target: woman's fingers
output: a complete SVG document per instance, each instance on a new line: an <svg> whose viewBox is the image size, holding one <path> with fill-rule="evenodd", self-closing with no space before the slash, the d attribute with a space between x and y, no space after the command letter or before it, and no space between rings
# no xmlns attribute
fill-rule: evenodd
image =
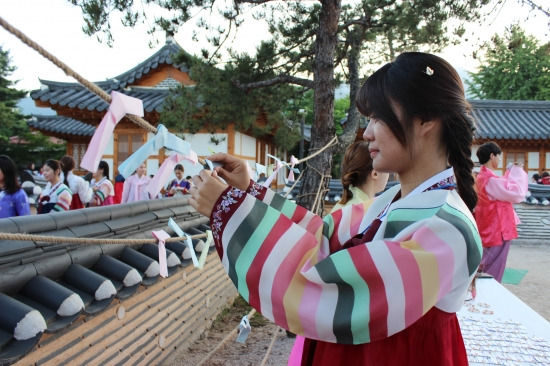
<svg viewBox="0 0 550 366"><path fill-rule="evenodd" d="M189 203L200 213L208 217L209 217L215 203L226 188L226 186L221 182L217 176L213 176L211 172L207 170L201 170L200 173L192 178L194 185L190 191L191 196Z"/></svg>

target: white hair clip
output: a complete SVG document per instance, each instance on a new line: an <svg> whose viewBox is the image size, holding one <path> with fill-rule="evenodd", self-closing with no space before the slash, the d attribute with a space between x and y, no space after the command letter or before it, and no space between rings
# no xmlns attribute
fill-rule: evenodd
<svg viewBox="0 0 550 366"><path fill-rule="evenodd" d="M432 76L434 73L433 69L428 66L427 65L426 70L424 73L429 76Z"/></svg>

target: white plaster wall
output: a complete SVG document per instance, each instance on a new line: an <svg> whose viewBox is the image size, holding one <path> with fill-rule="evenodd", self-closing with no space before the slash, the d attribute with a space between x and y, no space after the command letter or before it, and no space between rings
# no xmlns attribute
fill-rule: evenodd
<svg viewBox="0 0 550 366"><path fill-rule="evenodd" d="M211 141L211 134L200 133L198 134L190 135L186 134L184 139L191 144L192 151L195 151L198 156L208 156L215 152L227 153L228 149L228 140L227 142L228 135L225 133L220 133L216 134L217 137L225 140L216 145L216 144ZM198 174L203 167L200 164L194 165L190 162L186 160L180 162L184 168L184 176L192 176Z"/></svg>
<svg viewBox="0 0 550 366"><path fill-rule="evenodd" d="M159 167L159 159L147 159L146 164L147 171L147 175L153 175L158 171Z"/></svg>
<svg viewBox="0 0 550 366"><path fill-rule="evenodd" d="M109 139L104 152L102 153L105 155L114 155L114 137L111 133L111 135Z"/></svg>
<svg viewBox="0 0 550 366"><path fill-rule="evenodd" d="M242 143L241 145L242 140L242 136L244 136L243 134L239 132L235 132L234 151L236 155L242 155Z"/></svg>
<svg viewBox="0 0 550 366"><path fill-rule="evenodd" d="M241 149L239 154L243 156L248 156L256 158L256 138L253 137L248 135L243 134L239 134L241 135L240 143L241 141Z"/></svg>

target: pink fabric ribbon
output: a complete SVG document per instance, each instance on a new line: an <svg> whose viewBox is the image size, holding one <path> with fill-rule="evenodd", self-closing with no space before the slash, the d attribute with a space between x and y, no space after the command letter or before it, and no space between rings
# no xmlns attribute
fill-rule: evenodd
<svg viewBox="0 0 550 366"><path fill-rule="evenodd" d="M168 277L168 273L166 255L165 243L166 239L170 238L170 235L163 230L159 231L152 231L152 234L158 241L159 258L160 276L164 277L164 278Z"/></svg>
<svg viewBox="0 0 550 366"><path fill-rule="evenodd" d="M294 173L294 169L295 165L299 163L299 161L293 154L290 159L290 171L288 177L288 181L290 182L294 182L295 180Z"/></svg>
<svg viewBox="0 0 550 366"><path fill-rule="evenodd" d="M196 153L192 150L190 150L189 154L185 155L178 153L172 155L165 159L163 163L152 179L147 187L147 190L152 197L156 197L159 193L173 171L175 166L182 160L187 160L191 162L196 165L198 161L198 157Z"/></svg>
<svg viewBox="0 0 550 366"><path fill-rule="evenodd" d="M134 188L135 188L134 193L134 201L138 201L141 200L139 196L140 190L141 192L141 187L146 185L148 182L147 176L143 175L142 177L137 177L137 172L135 176L137 180L137 182Z"/></svg>
<svg viewBox="0 0 550 366"><path fill-rule="evenodd" d="M143 117L143 104L141 100L136 98L130 97L112 90L111 94L112 100L108 110L94 133L87 150L81 162L80 166L85 169L94 173L96 172L100 161L109 139L113 132L117 123L127 114L131 114Z"/></svg>
<svg viewBox="0 0 550 366"><path fill-rule="evenodd" d="M274 178L277 176L278 172L283 165L278 159L276 162L276 167L272 174L270 176L262 185L265 187L269 187Z"/></svg>

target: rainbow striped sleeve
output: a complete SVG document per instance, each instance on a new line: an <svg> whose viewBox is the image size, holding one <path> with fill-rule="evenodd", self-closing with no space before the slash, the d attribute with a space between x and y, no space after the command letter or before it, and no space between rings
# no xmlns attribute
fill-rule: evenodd
<svg viewBox="0 0 550 366"><path fill-rule="evenodd" d="M56 205L52 208L52 211L68 211L70 208L71 203L72 199L72 193L68 187L64 185L60 185L62 186L56 191L57 199Z"/></svg>
<svg viewBox="0 0 550 366"><path fill-rule="evenodd" d="M105 180L100 186L98 190L94 192L94 194L93 199L96 206L102 206L105 200L111 193L114 189L112 185L109 181Z"/></svg>
<svg viewBox="0 0 550 366"><path fill-rule="evenodd" d="M313 213L287 199L273 191L263 186L258 184L251 180L248 188L246 192L257 199L260 200L291 220L298 225L313 233L317 232L319 228L323 225L321 218Z"/></svg>
<svg viewBox="0 0 550 366"><path fill-rule="evenodd" d="M437 195L429 192L419 194L416 200L401 199L395 208L390 208L388 215L372 242L342 249L342 244L365 228L393 196L383 195L376 200L376 214L366 210L368 205L352 205L327 216L324 221L313 230L299 225L288 214L283 214L264 197L229 188L217 201L211 219L216 246L225 269L243 297L268 319L285 328L309 338L346 344L359 344L383 339L408 327L434 306L449 312L458 311L481 258L481 243L472 217L454 191L437 191Z"/></svg>

